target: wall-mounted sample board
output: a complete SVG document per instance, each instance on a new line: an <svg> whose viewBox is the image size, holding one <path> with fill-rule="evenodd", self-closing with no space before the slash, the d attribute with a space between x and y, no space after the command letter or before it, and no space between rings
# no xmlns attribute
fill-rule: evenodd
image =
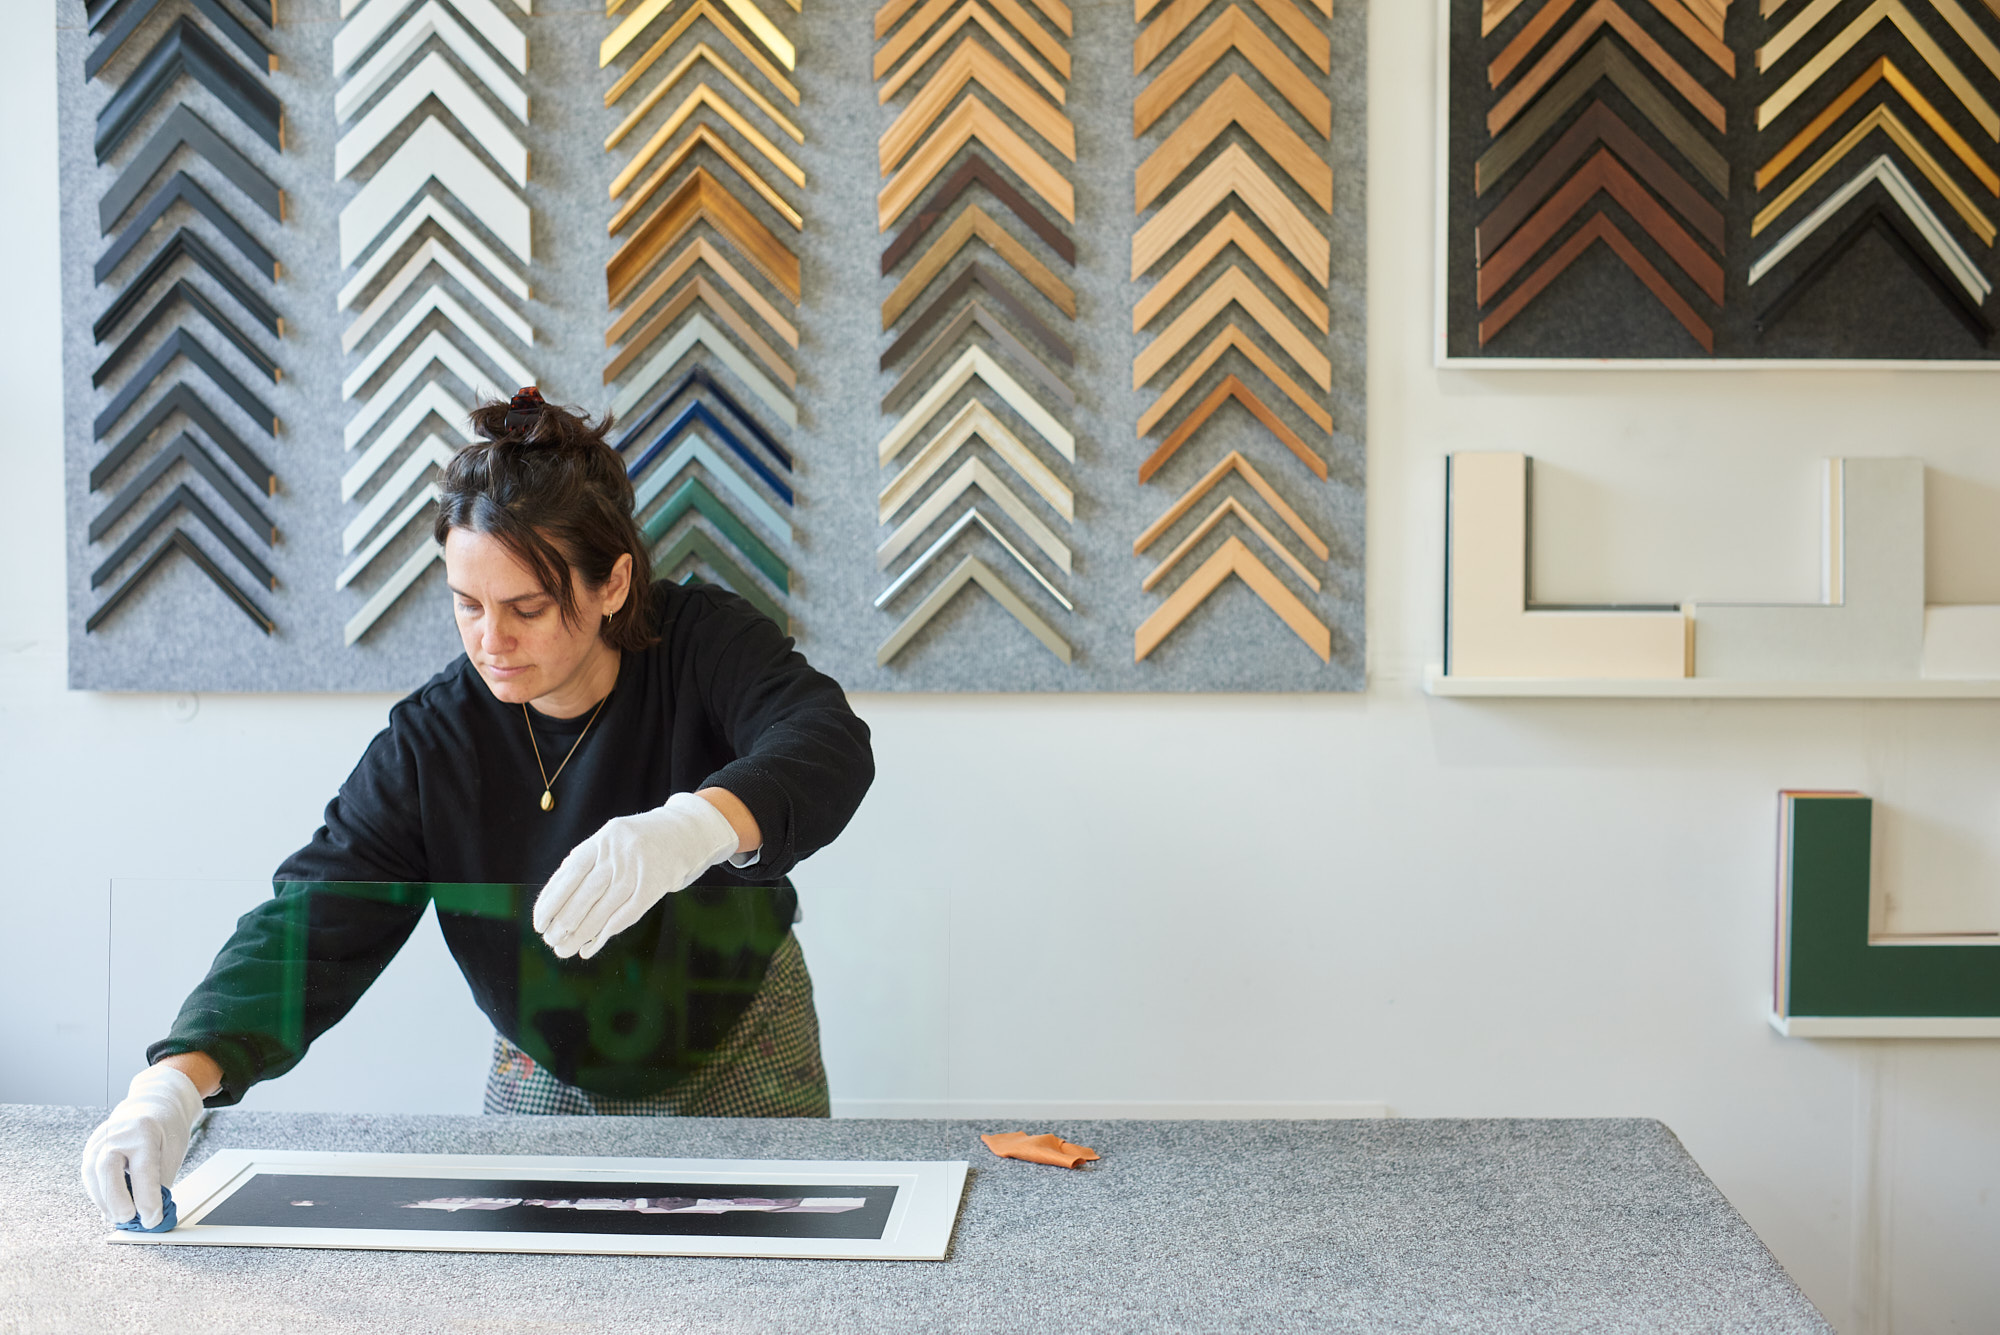
<svg viewBox="0 0 2000 1335"><path fill-rule="evenodd" d="M1996 359L1994 284L2000 277L2000 13L1982 0L1443 0L1439 360L1623 362L1894 361L1979 364Z"/></svg>
<svg viewBox="0 0 2000 1335"><path fill-rule="evenodd" d="M1130 7L958 0L855 6L800 0L310 0L60 0L59 59L71 685L126 690L409 690L458 653L432 529L438 473L463 442L471 401L535 382L550 401L613 412L658 577L724 584L787 626L812 661L855 690L1315 691L1363 685L1365 7L1360 0L1195 0Z"/></svg>

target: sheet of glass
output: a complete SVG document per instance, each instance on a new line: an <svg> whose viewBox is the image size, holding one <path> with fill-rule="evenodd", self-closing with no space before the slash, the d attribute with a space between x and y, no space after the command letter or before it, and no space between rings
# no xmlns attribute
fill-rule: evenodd
<svg viewBox="0 0 2000 1335"><path fill-rule="evenodd" d="M431 1250L943 1260L968 1171L965 1162L836 1162L344 1153L229 1149L218 1152L175 1186L181 1224L166 1234L115 1232L109 1240L128 1245L209 1245Z"/></svg>
<svg viewBox="0 0 2000 1335"><path fill-rule="evenodd" d="M745 887L696 887L670 898L591 969L554 959L528 921L537 887L354 883L275 886L269 879L119 878L109 884L105 1027L102 1038L103 1100L115 1104L247 917L264 921L266 962L278 983L255 1027L311 1041L296 1064L254 1083L240 1105L249 1110L375 1114L477 1114L495 1063L495 1034L528 1031L547 1056L588 1046L599 1054L572 1071L660 1062L680 1071L696 1065L753 995L764 950L789 924L760 913ZM950 891L939 886L888 898L850 869L831 868L829 888L804 890L814 918L797 930L809 968L837 1116L949 1115ZM324 1025L325 978L310 969L313 925L358 913L387 917L393 930L378 971L337 1023ZM467 955L483 963L484 993L461 967Z"/></svg>
<svg viewBox="0 0 2000 1335"><path fill-rule="evenodd" d="M427 913L386 968L345 1018L315 1042L305 1060L283 1078L254 1085L240 1106L248 1110L380 1114L477 1114L492 1057L493 1025L475 1004L433 913ZM104 1100L114 1104L146 1061L147 1046L167 1036L184 1001L200 983L242 916L273 896L270 880L118 878L109 884Z"/></svg>
<svg viewBox="0 0 2000 1335"><path fill-rule="evenodd" d="M697 884L669 897L590 959L556 957L531 926L536 885L277 881L252 898L240 886L114 885L107 1097L146 1060L150 1044L195 1040L228 1071L271 1082L295 1069L322 1039L348 1050L342 1067L367 1069L373 1052L410 1048L410 1027L429 1028L434 1016L450 1016L452 1053L468 1059L454 1067L448 1107L371 1107L372 1111L475 1111L472 1059L482 1078L498 1032L563 1082L612 1099L646 1098L701 1072L755 997L774 952L792 926L788 897L769 887ZM400 952L431 922L459 978L451 979L430 947L420 976L400 977L393 989L378 990ZM372 993L373 1026L348 1023ZM414 1084L433 1098L443 1091L435 1072ZM353 1091L321 1110L359 1111ZM377 1068L366 1086L380 1092L389 1074ZM478 1019L467 1023L467 994Z"/></svg>

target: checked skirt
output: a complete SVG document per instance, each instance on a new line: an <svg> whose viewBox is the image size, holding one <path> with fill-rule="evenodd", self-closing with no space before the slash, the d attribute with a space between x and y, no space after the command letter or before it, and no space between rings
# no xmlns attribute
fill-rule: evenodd
<svg viewBox="0 0 2000 1335"><path fill-rule="evenodd" d="M498 1033L484 1097L485 1113L512 1114L732 1117L830 1117L828 1086L822 1063L811 982L797 938L788 934L774 953L756 996L710 1060L680 1084L655 1094L636 1098L598 1095L562 1081Z"/></svg>

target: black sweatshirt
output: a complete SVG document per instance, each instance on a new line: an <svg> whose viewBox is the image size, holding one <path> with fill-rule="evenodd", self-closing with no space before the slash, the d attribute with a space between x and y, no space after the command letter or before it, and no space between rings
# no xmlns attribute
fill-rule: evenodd
<svg viewBox="0 0 2000 1335"><path fill-rule="evenodd" d="M235 1104L252 1084L288 1071L384 969L435 899L444 936L482 1009L501 1032L565 1079L604 1094L639 1095L666 1089L698 1065L746 1007L793 918L797 899L784 875L844 829L874 777L869 735L836 682L812 669L776 625L741 598L708 585L654 584L658 645L622 657L617 683L594 722L533 717L534 737L550 773L583 737L554 785L555 809L540 810L543 786L522 706L499 703L464 656L391 710L389 721L326 810L324 827L277 870L277 894L244 917L149 1059L204 1050L223 1067L223 1088L208 1104ZM724 862L611 940L591 961L556 959L529 925L534 895L568 853L610 819L659 807L674 793L714 786L735 794L756 819L764 840L757 861L737 871Z"/></svg>

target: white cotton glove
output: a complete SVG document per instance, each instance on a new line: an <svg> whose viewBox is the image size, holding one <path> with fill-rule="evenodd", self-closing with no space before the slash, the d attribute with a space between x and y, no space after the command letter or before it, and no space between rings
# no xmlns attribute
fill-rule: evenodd
<svg viewBox="0 0 2000 1335"><path fill-rule="evenodd" d="M139 1215L142 1226L152 1229L161 1223L165 1210L160 1188L173 1184L188 1150L192 1128L204 1105L195 1083L178 1068L155 1064L132 1078L127 1095L87 1140L80 1169L84 1187L110 1224L117 1225Z"/></svg>
<svg viewBox="0 0 2000 1335"><path fill-rule="evenodd" d="M728 820L710 803L692 793L677 793L661 808L608 821L597 833L571 851L538 896L532 916L533 926L558 957L592 958L612 936L634 924L666 895L683 889L713 865L735 853L740 839Z"/></svg>

